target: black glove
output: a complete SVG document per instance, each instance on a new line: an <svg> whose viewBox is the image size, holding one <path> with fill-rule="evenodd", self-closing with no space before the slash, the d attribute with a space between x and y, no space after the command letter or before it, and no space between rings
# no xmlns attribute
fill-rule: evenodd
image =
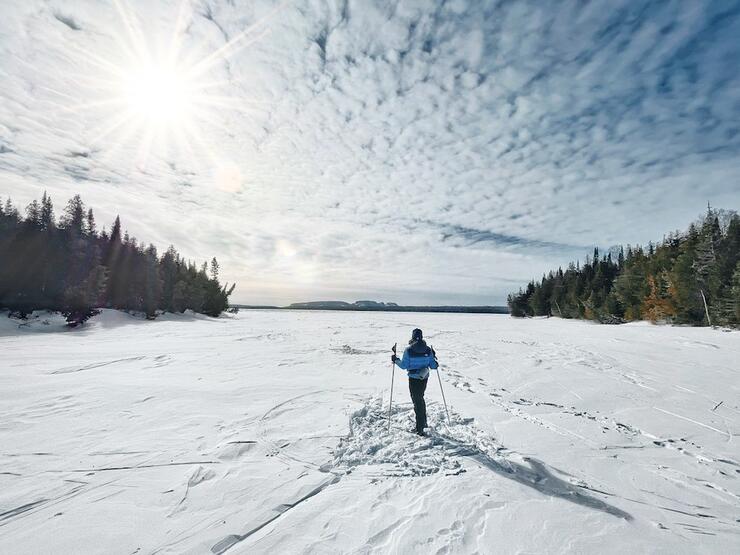
<svg viewBox="0 0 740 555"><path fill-rule="evenodd" d="M398 358L395 353L391 356L391 360L393 364L394 363L398 360Z"/></svg>

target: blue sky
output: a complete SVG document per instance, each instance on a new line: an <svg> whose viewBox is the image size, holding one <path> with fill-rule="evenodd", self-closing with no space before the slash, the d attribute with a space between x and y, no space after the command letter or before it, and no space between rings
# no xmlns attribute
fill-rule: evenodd
<svg viewBox="0 0 740 555"><path fill-rule="evenodd" d="M740 191L740 2L641 2L502 2L430 1L294 2L31 0L5 3L0 28L0 193L24 205L46 188L59 208L76 191L96 210L98 221L110 223L118 212L131 234L162 249L172 242L186 257L201 261L217 255L224 279L239 283L233 301L283 303L301 300L369 298L407 303L499 304L524 282L599 247L656 240L693 220L709 202L720 208L738 209ZM120 75L137 74L142 59L154 59L155 71L173 36L178 41L177 67L200 67L194 86L205 91L198 99L152 103L121 124L121 115L131 111L131 96L115 90ZM161 122L154 140L151 121L163 107L187 123L187 130Z"/></svg>

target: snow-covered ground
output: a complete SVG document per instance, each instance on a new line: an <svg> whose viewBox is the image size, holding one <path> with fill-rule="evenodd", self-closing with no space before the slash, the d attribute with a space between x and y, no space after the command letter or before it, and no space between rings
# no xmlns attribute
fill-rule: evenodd
<svg viewBox="0 0 740 555"><path fill-rule="evenodd" d="M248 311L218 319L167 316L152 323L107 310L80 330L62 331L59 320L40 318L21 328L3 314L0 320L0 553L591 553L739 553L740 545L740 334L714 330L660 327L643 324L604 326L561 320L518 320L496 315ZM406 379L397 369L391 430L386 420L391 372L389 347L396 341L402 346L415 326L422 327L439 356L452 423L447 425L436 374L430 377L427 394L433 433L428 439L411 435L412 413Z"/></svg>

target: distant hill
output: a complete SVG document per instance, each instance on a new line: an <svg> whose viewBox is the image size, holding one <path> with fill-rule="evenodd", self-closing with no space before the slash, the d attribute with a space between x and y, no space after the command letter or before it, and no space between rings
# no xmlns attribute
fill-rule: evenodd
<svg viewBox="0 0 740 555"><path fill-rule="evenodd" d="M246 309L297 310L319 310L352 311L421 312L460 313L480 313L509 314L509 309L505 306L459 306L455 305L427 306L400 305L396 303L367 300L361 300L351 303L344 301L314 301L294 303L287 306L230 304L231 308Z"/></svg>
<svg viewBox="0 0 740 555"><path fill-rule="evenodd" d="M283 308L289 310L329 310L362 311L383 311L406 312L433 312L456 313L488 313L509 314L508 308L504 306L421 306L398 305L397 303L389 303L366 300L362 300L352 303L341 301L318 301L295 303Z"/></svg>

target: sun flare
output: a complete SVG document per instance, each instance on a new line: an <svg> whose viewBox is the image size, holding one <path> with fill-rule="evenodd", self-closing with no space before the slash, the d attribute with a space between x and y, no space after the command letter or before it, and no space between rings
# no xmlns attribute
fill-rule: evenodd
<svg viewBox="0 0 740 555"><path fill-rule="evenodd" d="M96 110L101 113L101 125L91 130L91 147L105 144L109 153L119 148L134 145L137 152L134 161L139 166L145 165L152 154L171 154L173 150L185 153L189 160L205 157L212 166L221 164L222 157L203 138L203 127L222 127L222 114L226 111L246 113L255 102L231 96L228 91L235 83L229 79L214 77L222 63L251 43L258 41L267 31L266 24L275 10L234 36L225 44L206 54L203 45L193 44L186 40L186 30L193 17L192 8L184 0L172 28L166 33L146 32L136 14L124 0L114 0L121 22L120 33L116 35L117 52L109 59L92 52L77 50L76 57L84 71L77 82L84 86L83 95L87 101L67 107L66 111L75 112Z"/></svg>

